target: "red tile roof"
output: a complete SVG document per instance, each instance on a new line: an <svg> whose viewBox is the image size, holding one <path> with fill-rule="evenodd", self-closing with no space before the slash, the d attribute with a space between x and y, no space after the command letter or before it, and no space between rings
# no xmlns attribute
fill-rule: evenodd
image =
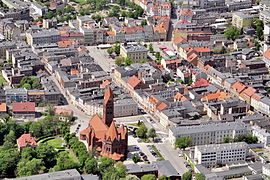
<svg viewBox="0 0 270 180"><path fill-rule="evenodd" d="M158 111L159 110L160 111L165 109L168 105L166 103L162 102L157 106Z"/></svg>
<svg viewBox="0 0 270 180"><path fill-rule="evenodd" d="M235 82L231 87L233 89L234 89L239 93L241 93L246 87L243 83L239 82Z"/></svg>
<svg viewBox="0 0 270 180"><path fill-rule="evenodd" d="M0 103L0 112L7 112L7 108L6 103Z"/></svg>
<svg viewBox="0 0 270 180"><path fill-rule="evenodd" d="M249 87L243 91L242 94L245 94L250 97L254 94L255 94L256 91L257 90L252 87Z"/></svg>
<svg viewBox="0 0 270 180"><path fill-rule="evenodd" d="M14 102L13 104L12 102L13 112L35 112L35 102Z"/></svg>
<svg viewBox="0 0 270 180"><path fill-rule="evenodd" d="M22 148L28 146L37 146L36 139L37 138L33 137L29 134L24 134L22 135L21 136L21 137L17 139L17 144L19 148Z"/></svg>
<svg viewBox="0 0 270 180"><path fill-rule="evenodd" d="M108 99L111 99L113 98L113 94L111 88L108 86L105 92L104 97L104 104L108 104L106 103L110 100Z"/></svg>
<svg viewBox="0 0 270 180"><path fill-rule="evenodd" d="M106 133L106 139L108 139L109 138L112 142L115 138L116 140L118 136L118 133L114 122L112 122L107 132Z"/></svg>
<svg viewBox="0 0 270 180"><path fill-rule="evenodd" d="M270 59L270 48L268 48L266 52L264 52L263 56L267 58L268 59Z"/></svg>
<svg viewBox="0 0 270 180"><path fill-rule="evenodd" d="M199 79L192 84L191 87L202 87L210 85L209 81L203 78L201 78Z"/></svg>
<svg viewBox="0 0 270 180"><path fill-rule="evenodd" d="M130 86L134 88L138 85L139 85L140 82L141 84L141 80L139 80L137 76L135 76L135 75L131 77L127 82Z"/></svg>

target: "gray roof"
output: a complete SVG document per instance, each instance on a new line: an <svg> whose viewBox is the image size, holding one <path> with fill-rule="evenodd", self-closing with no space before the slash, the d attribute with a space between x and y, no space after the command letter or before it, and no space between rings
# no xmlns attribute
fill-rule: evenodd
<svg viewBox="0 0 270 180"><path fill-rule="evenodd" d="M30 176L18 178L15 178L15 180L60 180L58 179L65 180L71 180L80 179L80 173L75 169L72 169L68 170L60 171L48 173L37 175Z"/></svg>
<svg viewBox="0 0 270 180"><path fill-rule="evenodd" d="M144 45L137 43L135 44L124 44L120 45L126 50L124 51L131 52L146 52L148 51L146 47Z"/></svg>
<svg viewBox="0 0 270 180"><path fill-rule="evenodd" d="M216 152L224 150L235 149L247 149L248 146L247 143L243 142L235 142L237 143L232 143L216 144L212 144L196 146L201 153L211 152L216 151Z"/></svg>
<svg viewBox="0 0 270 180"><path fill-rule="evenodd" d="M188 134L196 133L209 132L219 131L232 130L247 129L247 128L244 123L238 122L228 122L226 123L215 123L203 125L195 126L183 126L179 127L171 128L172 133L173 131L174 136Z"/></svg>

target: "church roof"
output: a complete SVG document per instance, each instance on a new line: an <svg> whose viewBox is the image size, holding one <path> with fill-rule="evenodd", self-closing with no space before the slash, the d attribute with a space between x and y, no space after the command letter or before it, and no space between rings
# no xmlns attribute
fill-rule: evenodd
<svg viewBox="0 0 270 180"><path fill-rule="evenodd" d="M118 131L117 130L114 122L112 122L111 125L108 130L106 134L106 137L111 139L112 142L114 139L117 139L118 133Z"/></svg>
<svg viewBox="0 0 270 180"><path fill-rule="evenodd" d="M113 94L111 89L112 88L108 87L105 92L104 99L104 101L105 105L108 101L108 100L113 98Z"/></svg>
<svg viewBox="0 0 270 180"><path fill-rule="evenodd" d="M93 129L94 132L97 138L103 139L105 134L108 129L108 127L101 118L97 115L96 115L90 120L89 125L91 129Z"/></svg>

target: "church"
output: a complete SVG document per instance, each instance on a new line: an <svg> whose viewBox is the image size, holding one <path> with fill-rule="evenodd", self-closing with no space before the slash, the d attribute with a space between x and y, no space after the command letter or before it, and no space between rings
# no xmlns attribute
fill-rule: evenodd
<svg viewBox="0 0 270 180"><path fill-rule="evenodd" d="M127 153L128 131L124 124L117 128L113 120L114 114L114 107L113 94L111 88L107 87L104 95L103 110L103 119L97 115L93 116L93 117L89 122L88 127L84 130L80 132L80 140L86 140L89 151L95 148L99 152L101 156L106 156L114 160L125 160Z"/></svg>

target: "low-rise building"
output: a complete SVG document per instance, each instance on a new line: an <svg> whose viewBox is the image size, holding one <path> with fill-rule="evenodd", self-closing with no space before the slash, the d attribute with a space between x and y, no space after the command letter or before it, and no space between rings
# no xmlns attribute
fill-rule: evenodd
<svg viewBox="0 0 270 180"><path fill-rule="evenodd" d="M147 58L147 54L148 50L147 49L144 45L137 43L135 44L121 44L120 53L120 55L126 58L128 57L130 58L136 63L140 62L142 60L146 60Z"/></svg>
<svg viewBox="0 0 270 180"><path fill-rule="evenodd" d="M22 118L23 116L23 118L30 117L34 118L35 116L35 102L16 102L12 103L12 113L13 117L18 117Z"/></svg>
<svg viewBox="0 0 270 180"><path fill-rule="evenodd" d="M25 134L21 135L21 137L17 139L17 141L18 151L22 151L22 149L26 147L30 147L33 148L37 146L36 139L36 138L31 136L31 134Z"/></svg>
<svg viewBox="0 0 270 180"><path fill-rule="evenodd" d="M54 29L49 29L51 30L44 30L36 32L26 33L26 36L27 42L29 45L44 44L57 43L60 39L60 35L59 31L58 31Z"/></svg>
<svg viewBox="0 0 270 180"><path fill-rule="evenodd" d="M247 154L248 147L247 143L243 142L238 142L234 143L216 144L203 145L199 146L195 146L194 158L197 164L201 164L208 167L210 166L221 165L232 164L234 163L245 162Z"/></svg>

